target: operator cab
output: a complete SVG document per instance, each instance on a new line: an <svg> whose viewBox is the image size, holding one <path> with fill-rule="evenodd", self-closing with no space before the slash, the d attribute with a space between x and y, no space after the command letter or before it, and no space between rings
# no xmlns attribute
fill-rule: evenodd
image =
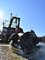
<svg viewBox="0 0 45 60"><path fill-rule="evenodd" d="M10 21L9 27L12 28L14 28L19 27L20 23L20 18L18 17L12 17Z"/></svg>
<svg viewBox="0 0 45 60"><path fill-rule="evenodd" d="M11 30L12 32L12 29L14 33L16 27L17 28L18 27L19 29L20 23L20 18L18 17L14 17L12 16L10 20L11 21L6 21L6 19L3 23L3 31L6 32L8 31L6 30Z"/></svg>

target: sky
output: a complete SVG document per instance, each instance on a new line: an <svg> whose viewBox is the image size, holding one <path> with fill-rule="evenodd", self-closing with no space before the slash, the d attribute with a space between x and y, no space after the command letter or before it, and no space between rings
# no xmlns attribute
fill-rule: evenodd
<svg viewBox="0 0 45 60"><path fill-rule="evenodd" d="M17 16L21 18L20 25L21 28L23 28L24 32L29 31L32 29L33 29L38 36L42 36L45 35L45 0L0 0L0 12L4 13L1 15L3 15L2 20L0 16L0 29L2 29L2 22L7 19L8 21L10 17L10 15L12 12L14 16Z"/></svg>

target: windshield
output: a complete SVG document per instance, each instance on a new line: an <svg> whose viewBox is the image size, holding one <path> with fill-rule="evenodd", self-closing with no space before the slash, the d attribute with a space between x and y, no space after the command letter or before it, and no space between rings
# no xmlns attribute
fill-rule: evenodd
<svg viewBox="0 0 45 60"><path fill-rule="evenodd" d="M16 23L17 23L16 19L13 19L11 26L11 28L15 28L16 27Z"/></svg>

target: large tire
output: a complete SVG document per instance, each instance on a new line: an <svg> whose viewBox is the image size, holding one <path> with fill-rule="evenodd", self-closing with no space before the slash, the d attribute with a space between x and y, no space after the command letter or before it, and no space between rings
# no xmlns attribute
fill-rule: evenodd
<svg viewBox="0 0 45 60"><path fill-rule="evenodd" d="M31 51L36 45L37 44L36 41L37 37L34 37L32 33L31 32L28 32L24 33L24 34L21 38L20 40L21 48L25 53L26 51L26 53Z"/></svg>

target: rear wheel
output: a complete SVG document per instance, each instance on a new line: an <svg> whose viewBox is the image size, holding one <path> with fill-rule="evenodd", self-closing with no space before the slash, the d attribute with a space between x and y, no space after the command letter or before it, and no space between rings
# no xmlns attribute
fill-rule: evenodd
<svg viewBox="0 0 45 60"><path fill-rule="evenodd" d="M20 40L21 48L25 53L30 53L33 48L35 48L36 44L36 36L35 38L31 32L27 32L25 33L24 34L21 38Z"/></svg>

